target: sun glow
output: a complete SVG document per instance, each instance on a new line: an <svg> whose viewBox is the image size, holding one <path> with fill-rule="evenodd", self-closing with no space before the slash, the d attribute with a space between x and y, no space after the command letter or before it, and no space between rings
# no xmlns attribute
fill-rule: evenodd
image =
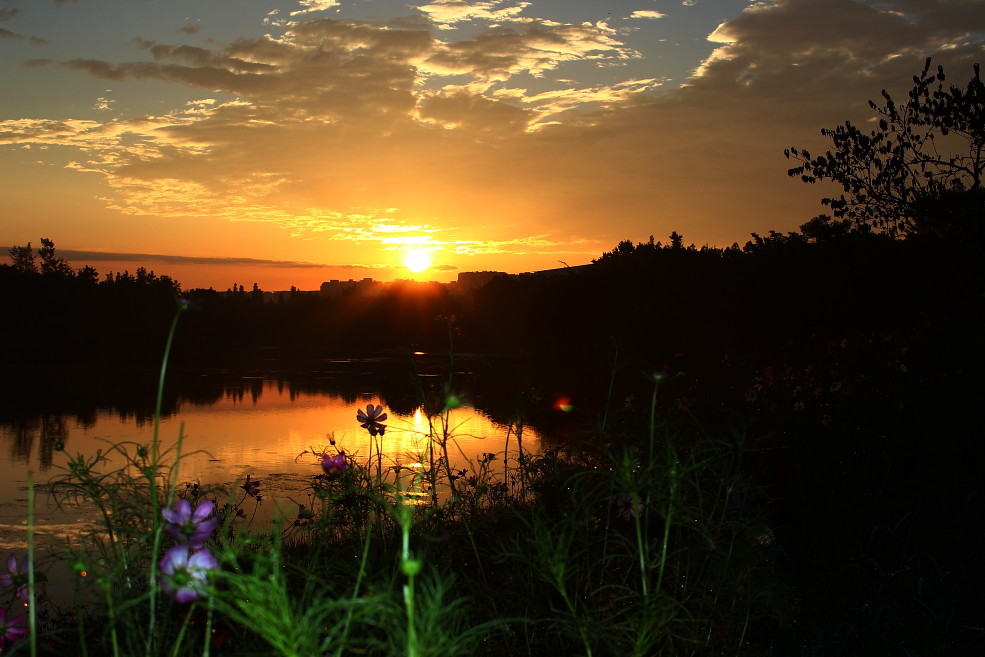
<svg viewBox="0 0 985 657"><path fill-rule="evenodd" d="M431 265L431 258L429 252L424 250L410 250L405 253L404 258L404 264L409 270L415 273L420 273L428 269Z"/></svg>

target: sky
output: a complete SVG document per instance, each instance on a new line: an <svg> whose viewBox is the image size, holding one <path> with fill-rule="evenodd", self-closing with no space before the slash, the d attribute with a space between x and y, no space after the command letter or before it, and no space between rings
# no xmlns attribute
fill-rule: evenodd
<svg viewBox="0 0 985 657"><path fill-rule="evenodd" d="M726 247L772 229L787 232L826 210L819 199L836 191L829 183L809 185L788 176L784 149L793 146L820 153L828 146L819 129L873 120L867 102L885 89L902 100L928 56L945 68L950 82L965 84L985 52L985 0L390 0L0 0L0 247L51 240L73 266L118 271L142 266L177 279L186 288L258 284L264 290L317 289L322 281L348 278L452 280L462 271L524 272L585 264L624 241L664 240L675 230L690 244Z"/></svg>

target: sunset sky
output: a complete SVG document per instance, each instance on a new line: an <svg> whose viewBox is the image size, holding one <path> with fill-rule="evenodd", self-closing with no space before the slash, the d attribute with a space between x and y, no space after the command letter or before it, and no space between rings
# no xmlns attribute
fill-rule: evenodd
<svg viewBox="0 0 985 657"><path fill-rule="evenodd" d="M818 200L835 190L790 179L784 147L824 150L819 128L870 118L866 103L886 88L901 100L928 55L944 66L952 83L966 84L974 62L985 60L985 0L430 0L0 0L0 248L50 238L72 265L115 271L143 266L176 277L184 288L259 284L262 289L316 289L323 280L356 278L453 280L460 271L495 270L515 273L587 263L622 240L666 239L673 229L698 246L743 244L751 232L790 231L825 209ZM415 275L404 264L411 254L423 268Z"/></svg>

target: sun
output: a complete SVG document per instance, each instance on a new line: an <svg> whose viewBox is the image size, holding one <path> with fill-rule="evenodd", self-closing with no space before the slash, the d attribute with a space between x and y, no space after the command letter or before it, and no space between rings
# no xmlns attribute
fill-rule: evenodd
<svg viewBox="0 0 985 657"><path fill-rule="evenodd" d="M404 265L411 271L415 273L420 273L428 269L431 265L431 258L429 252L425 250L408 250L404 256Z"/></svg>

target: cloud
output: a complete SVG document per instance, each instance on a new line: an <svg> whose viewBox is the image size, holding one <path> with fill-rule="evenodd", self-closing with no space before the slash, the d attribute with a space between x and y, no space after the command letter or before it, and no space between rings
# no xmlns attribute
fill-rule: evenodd
<svg viewBox="0 0 985 657"><path fill-rule="evenodd" d="M651 10L637 10L630 13L630 18L653 19L657 19L662 18L667 15L659 11Z"/></svg>
<svg viewBox="0 0 985 657"><path fill-rule="evenodd" d="M486 1L470 2L463 0L438 0L432 3L418 6L417 10L423 13L441 27L449 27L456 24L474 20L482 20L491 22L504 23L514 22L520 20L519 16L526 7L530 6L531 2L519 2L510 4L495 0ZM508 6L498 7L505 4Z"/></svg>
<svg viewBox="0 0 985 657"><path fill-rule="evenodd" d="M317 11L327 10L339 6L340 2L337 0L298 0L301 9L290 12L291 17Z"/></svg>
<svg viewBox="0 0 985 657"><path fill-rule="evenodd" d="M20 14L20 9L14 5L13 0L0 0L4 6L0 6L0 22L11 21ZM0 28L0 39L13 39L17 40L25 38L22 34L4 28ZM31 45L43 45L48 43L46 40L35 36L31 36L27 38Z"/></svg>
<svg viewBox="0 0 985 657"><path fill-rule="evenodd" d="M162 254L111 252L104 251L63 249L58 248L56 254L73 264L83 265L89 263L130 263L135 262L162 263L176 265L215 265L236 267L245 266L259 266L280 268L323 269L336 269L366 268L366 265L342 264L330 264L300 261L292 261L236 257L203 257ZM11 247L0 247L0 252L6 254Z"/></svg>
<svg viewBox="0 0 985 657"><path fill-rule="evenodd" d="M566 111L581 103L611 101L639 91L638 83L570 90L564 94L486 94L489 79L541 73L567 60L636 56L617 41L609 30L584 25L527 25L517 30L449 42L437 40L427 30L315 19L291 25L282 36L240 40L223 47L204 48L137 41L154 61L115 63L89 59L32 61L34 67L59 66L109 80L150 79L178 82L237 99L197 101L163 115L105 121L10 120L0 125L0 143L60 145L78 148L83 156L68 164L69 168L102 174L113 193L105 199L108 207L131 215L223 217L235 222L273 222L298 235L328 234L345 241L366 241L383 225L419 229L421 223L404 220L400 214L435 215L434 199L419 196L416 185L471 188L476 183L456 183L470 169L495 172L499 159L479 157L472 150L481 132L495 142L521 132L554 113ZM499 226L481 238L450 236L433 243L469 253L529 250L532 239L501 239ZM455 75L464 73L476 79L475 85L450 85L433 90L421 87L420 81L437 77L436 61ZM398 212L365 205L366 188L386 189ZM537 245L537 249L560 246L559 239ZM429 171L454 170L453 175L429 176ZM411 177L406 165L416 160ZM464 230L445 224L448 232Z"/></svg>
<svg viewBox="0 0 985 657"><path fill-rule="evenodd" d="M420 102L418 115L424 120L446 128L465 129L477 136L485 132L500 134L505 131L514 132L521 132L527 127L531 117L530 111L516 105L490 98L467 87L448 86L440 91L424 96Z"/></svg>
<svg viewBox="0 0 985 657"><path fill-rule="evenodd" d="M86 119L35 118L0 121L0 144L64 147L73 151L70 169L97 173L105 180L107 206L127 215L193 218L276 224L292 234L396 249L411 236L456 253L600 253L618 239L643 239L652 232L698 234L711 243L728 243L778 217L793 227L807 220L813 201L785 177L784 147L818 144L818 128L867 117L865 102L885 88L901 94L928 55L946 67L951 80L961 80L982 55L983 3L942 0L779 0L751 4L737 17L708 32L710 51L681 88L670 87L658 61L647 62L622 33L603 23L570 23L524 16L529 3L446 1L422 5L420 18L375 23L329 19L285 21L268 36L197 46L138 41L150 61L115 62L85 58L32 61L34 67L60 67L108 80L154 80L186 85L201 99L156 115ZM636 67L599 81L599 67L625 64ZM631 17L653 19L659 13L641 9ZM467 19L478 27L459 31Z"/></svg>
<svg viewBox="0 0 985 657"><path fill-rule="evenodd" d="M927 56L937 56L960 68L981 57L985 17L983 2L954 2L939 0L917 3L906 1L867 3L850 0L778 0L770 4L760 3L749 6L738 19L722 24L709 37L710 41L723 44L696 70L693 93L716 93L720 95L744 88L743 96L755 96L759 104L783 102L788 111L807 102L823 107L834 107L845 102L862 106L873 91L905 85Z"/></svg>
<svg viewBox="0 0 985 657"><path fill-rule="evenodd" d="M482 80L503 81L520 74L525 73L538 77L566 62L589 60L623 60L641 57L639 53L621 43L611 31L600 25L569 25L531 24L516 28L502 27L494 33L483 34L472 39L436 45L436 51L422 65L426 71L436 74L466 74Z"/></svg>

